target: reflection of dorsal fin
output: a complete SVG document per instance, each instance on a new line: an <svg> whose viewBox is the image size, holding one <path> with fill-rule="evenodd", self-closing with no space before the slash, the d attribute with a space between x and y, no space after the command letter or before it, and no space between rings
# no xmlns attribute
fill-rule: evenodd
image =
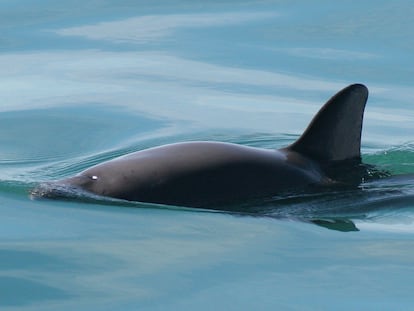
<svg viewBox="0 0 414 311"><path fill-rule="evenodd" d="M352 159L360 159L361 132L362 128L364 110L368 96L368 90L363 84L353 84L340 91L336 94L324 105L313 119L301 137L294 143L287 148L289 149L298 152L319 161L338 161Z"/></svg>
<svg viewBox="0 0 414 311"><path fill-rule="evenodd" d="M333 230L344 232L350 232L361 231L356 227L355 223L350 220L346 219L332 219L328 220L322 219L313 219L315 220L311 220L311 222L322 227Z"/></svg>

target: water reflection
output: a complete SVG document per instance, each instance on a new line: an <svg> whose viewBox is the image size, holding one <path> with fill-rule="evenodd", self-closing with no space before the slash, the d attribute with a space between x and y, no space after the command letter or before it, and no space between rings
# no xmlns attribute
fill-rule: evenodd
<svg viewBox="0 0 414 311"><path fill-rule="evenodd" d="M70 263L67 259L63 259L52 255L32 250L3 249L0 249L0 263L1 261L0 271L17 270L24 268L33 271L43 271L47 270L52 271L52 270L56 271L72 265L73 268L73 263Z"/></svg>
<svg viewBox="0 0 414 311"><path fill-rule="evenodd" d="M272 5L266 2L256 6L255 11L235 9L225 11L202 13L189 3L180 3L181 7L192 7L193 11L179 14L173 10L155 14L145 14L145 8L152 7L147 3L143 4L143 10L139 16L135 14L134 6L129 3L125 6L132 9L127 18L99 16L104 7L96 7L97 20L88 21L74 20L76 26L48 25L48 29L35 27L31 30L38 35L46 33L59 43L59 49L46 45L35 52L28 50L25 54L7 53L0 55L2 104L0 111L78 104L86 101L125 107L150 115L172 120L199 127L220 128L246 128L276 133L287 132L300 133L312 115L328 97L348 83L366 82L373 94L376 106L368 107L366 126L388 137L394 144L398 136L400 143L407 139L407 131L400 128L402 119L410 130L414 116L406 106L414 99L413 89L390 83L386 85L376 82L376 78L386 74L363 75L377 68L382 70L391 55L372 47L365 37L370 30L365 27L364 11L372 5L368 3L353 15L352 28L344 18L352 8L347 5L326 8L340 15L340 21L333 20L311 5L300 3ZM387 118L387 128L383 130L385 116L390 116L389 107L378 109L382 102L388 103L395 100L402 109L393 109L392 118ZM406 66L396 62L387 75L406 74ZM376 10L369 12L369 25L375 22L374 16L381 15L387 5L376 6ZM305 13L298 14L298 5L304 10L311 10L322 19L309 19ZM315 41L303 41L302 36L313 29L318 31ZM406 19L407 13L400 4L391 7ZM389 29L381 26L378 32L391 38ZM353 36L350 45L339 44L341 39ZM238 4L245 8L252 5L242 1ZM63 13L59 5L52 5L53 9ZM387 16L387 26L396 17ZM323 45L330 37L335 44ZM372 140L381 140L378 136L372 135ZM86 2L82 7L89 7L92 3ZM294 20L297 28L289 27ZM238 35L247 32L247 38ZM237 62L240 57L245 65ZM129 43L140 43L138 47ZM150 45L156 41L159 45Z"/></svg>
<svg viewBox="0 0 414 311"><path fill-rule="evenodd" d="M0 307L20 307L34 304L42 302L45 303L52 301L53 303L57 300L65 300L71 298L73 296L57 287L50 286L41 282L35 281L29 279L16 277L0 276Z"/></svg>
<svg viewBox="0 0 414 311"><path fill-rule="evenodd" d="M32 109L53 106L65 106L88 102L127 108L148 115L176 121L187 121L199 127L212 128L246 128L276 133L290 132L300 133L323 102L344 85L343 83L329 82L323 79L297 77L293 75L259 70L234 68L210 64L157 53L138 53L130 52L114 53L94 51L64 52L17 55L0 55L0 64L5 65L0 76L0 90L3 100L0 111ZM382 131L385 114L390 115L389 111L375 106L378 98L386 98L394 94L408 98L413 91L398 89L388 89L378 93L374 88L367 107L365 135L379 131L392 142L396 139L402 141L409 136L407 130L401 131L401 120L405 120L404 125L407 129L412 127L414 115L403 107L393 110L392 117L387 119L387 131ZM9 65L18 63L20 67L12 69ZM250 113L257 108L256 114Z"/></svg>
<svg viewBox="0 0 414 311"><path fill-rule="evenodd" d="M273 50L283 53L287 53L300 58L310 58L328 60L346 60L354 62L360 60L371 60L379 57L379 55L374 53L366 52L360 52L351 50L347 50L330 48L282 48L277 49L277 48Z"/></svg>
<svg viewBox="0 0 414 311"><path fill-rule="evenodd" d="M369 293L373 297L378 297L378 291L386 290L394 301L409 295L410 287L396 288L396 284L408 281L412 271L413 254L411 250L412 242L409 236L378 232L371 234L362 232L357 235L329 234L315 226L263 218L236 217L222 214L212 214L177 211L162 211L139 209L120 209L110 207L84 206L57 203L54 209L55 221L76 221L88 234L80 239L72 236L71 230L80 230L71 226L63 226L57 239L49 238L43 242L30 246L33 241L20 242L19 247L27 250L9 248L0 253L0 259L5 260L4 277L0 277L0 290L7 285L7 289L0 294L14 292L0 302L1 306L21 306L39 303L43 310L48 310L47 302L53 302L49 310L71 310L81 308L91 310L133 310L137 308L148 310L163 310L167 307L179 310L190 310L197 305L200 310L210 310L212 304L218 308L236 305L238 309L258 303L255 299L261 298L261 305L279 306L282 302L289 306L297 295L307 298L318 297L312 302L320 306L327 292L337 299L352 302L345 298L351 295L360 302ZM47 229L41 217L35 217L40 232ZM44 209L43 205L34 202L30 208ZM305 301L297 301L294 305L305 306ZM331 285L339 282L343 285L340 289ZM365 275L361 282L354 283L361 275ZM385 277L389 279L386 284L379 281ZM23 209L18 212L23 216L28 212ZM318 286L310 286L314 281L318 281Z"/></svg>
<svg viewBox="0 0 414 311"><path fill-rule="evenodd" d="M30 305L43 302L69 299L73 297L72 293L63 289L61 282L56 282L46 276L52 273L59 273L68 269L72 270L81 268L77 264L72 262L66 258L52 255L32 250L4 249L0 249L0 307L13 307Z"/></svg>
<svg viewBox="0 0 414 311"><path fill-rule="evenodd" d="M1 3L0 106L1 168L0 179L27 180L31 160L40 159L51 166L38 168L28 179L37 181L45 176L74 173L84 159L89 164L129 151L131 146L139 148L189 138L210 138L274 148L289 141L301 133L314 113L327 98L348 83L365 82L371 90L363 132L364 148L370 152L386 149L385 144L400 145L412 140L414 117L411 106L414 101L412 54L413 5L407 1L366 1L361 3L316 1L199 1L132 0L22 1L6 0ZM320 310L341 309L410 309L413 304L411 284L413 275L412 196L388 198L383 194L380 213L371 213L377 206L368 206L369 219L357 220L358 234L345 234L302 223L261 217L257 218L150 208L143 206L139 208L60 202L28 201L26 188L1 181L0 308L55 310L193 310L316 309ZM364 207L365 198L350 196L315 198L312 208L324 207L331 212L337 208ZM140 145L141 121L148 133L172 123L177 130ZM390 161L402 171L406 161L394 154ZM291 205L295 215L309 206L302 201ZM242 138L230 130L240 128L251 137ZM155 124L146 124L146 118L165 120ZM42 107L47 118L32 113ZM87 103L97 103L92 110L86 110ZM373 162L389 161L385 155ZM52 113L60 116L54 124ZM72 128L61 128L70 123Z"/></svg>
<svg viewBox="0 0 414 311"><path fill-rule="evenodd" d="M98 40L108 40L113 42L147 43L150 41L158 40L169 35L173 34L176 29L187 28L219 27L260 21L262 22L267 19L275 18L278 14L270 12L231 12L227 13L204 13L182 14L149 15L130 18L118 21L103 22L93 25L81 26L62 29L56 31L57 34L65 36L81 36L89 39Z"/></svg>

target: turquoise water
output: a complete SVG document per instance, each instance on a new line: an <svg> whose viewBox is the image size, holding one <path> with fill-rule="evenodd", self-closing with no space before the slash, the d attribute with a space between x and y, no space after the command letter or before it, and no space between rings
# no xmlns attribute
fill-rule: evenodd
<svg viewBox="0 0 414 311"><path fill-rule="evenodd" d="M128 206L106 202L81 202L30 200L28 192L39 182L70 176L92 165L129 152L166 143L188 140L219 140L267 148L283 147L296 139L322 104L338 90L351 83L364 83L371 89L363 129L362 148L364 161L397 175L414 173L413 113L414 41L412 37L414 5L409 1L330 2L326 1L138 1L6 1L0 4L0 178L0 310L19 310L411 310L414 272L414 177L409 175L365 183L360 190L290 198L254 207L267 215L256 217L138 204ZM327 226L332 219L358 231L344 232L337 226Z"/></svg>

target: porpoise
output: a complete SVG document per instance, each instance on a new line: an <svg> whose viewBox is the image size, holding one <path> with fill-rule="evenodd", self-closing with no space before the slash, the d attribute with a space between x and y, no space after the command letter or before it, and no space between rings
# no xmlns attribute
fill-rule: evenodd
<svg viewBox="0 0 414 311"><path fill-rule="evenodd" d="M160 146L128 154L91 167L72 177L44 184L40 187L33 190L32 195L39 197L51 197L63 195L62 189L79 190L97 195L131 201L145 202L190 207L219 209L220 206L260 199L265 199L285 193L313 189L322 189L345 182L338 176L349 174L358 169L361 160L360 147L364 111L368 96L368 89L363 84L353 84L341 90L326 102L297 141L286 147L277 150L257 148L229 143L210 141L184 142ZM340 175L336 168L341 168Z"/></svg>

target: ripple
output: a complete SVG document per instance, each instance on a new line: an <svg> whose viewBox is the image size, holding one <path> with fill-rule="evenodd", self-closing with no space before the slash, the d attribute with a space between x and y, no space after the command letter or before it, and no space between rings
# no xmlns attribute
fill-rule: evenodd
<svg viewBox="0 0 414 311"><path fill-rule="evenodd" d="M364 155L363 157L366 162L382 167L386 169L394 174L401 174L410 173L414 172L414 142L406 142L406 143L384 150L371 154Z"/></svg>
<svg viewBox="0 0 414 311"><path fill-rule="evenodd" d="M361 185L350 189L328 189L328 191L311 193L294 193L240 205L223 208L230 213L264 217L304 219L308 220L325 218L336 219L346 217L353 219L369 219L381 211L387 212L391 208L396 210L403 209L410 209L414 204L414 177L410 175L393 176L381 175L379 179L374 179ZM56 180L73 175L91 166L132 152L167 143L182 141L205 140L217 140L257 147L270 148L276 148L287 145L295 140L298 136L285 134L271 134L263 133L247 134L243 132L226 132L220 133L207 131L209 132L192 132L171 136L152 137L146 140L131 141L116 148L108 149L83 155L73 156L63 160L54 160L47 163L32 161L29 167L19 171L14 167L10 169L14 172L14 181L0 181L0 191L15 192L20 194L27 193L27 189L38 182ZM392 168L394 172L405 163L414 162L414 151L413 144L409 143L376 153L364 155L364 160L382 167ZM104 198L97 198L88 194L62 189L68 193L71 199L78 199L82 201L95 201L99 204L125 205L125 202ZM142 203L128 202L128 206L142 207ZM15 161L15 167L26 163Z"/></svg>

